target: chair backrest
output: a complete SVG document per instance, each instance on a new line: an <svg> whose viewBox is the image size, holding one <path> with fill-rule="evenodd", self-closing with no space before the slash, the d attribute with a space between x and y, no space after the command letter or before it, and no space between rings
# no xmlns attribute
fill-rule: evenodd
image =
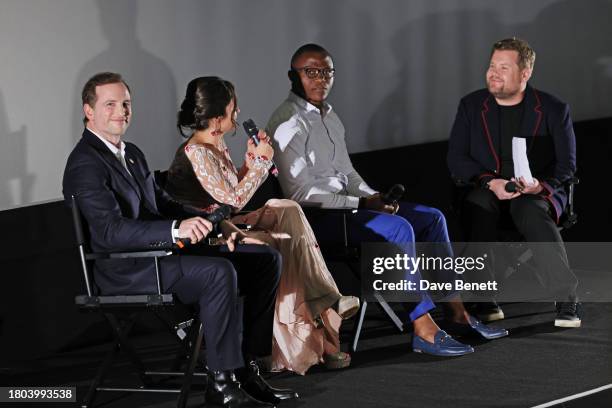
<svg viewBox="0 0 612 408"><path fill-rule="evenodd" d="M577 224L578 220L578 215L574 209L574 204L575 186L579 184L580 180L576 177L572 177L572 178L565 182L568 194L568 201L560 220L559 224L565 229L568 229Z"/></svg>
<svg viewBox="0 0 612 408"><path fill-rule="evenodd" d="M88 232L84 231L83 226L85 222L79 209L77 199L75 195L71 195L71 208L76 241L78 247L84 282L88 296L91 297L93 293L91 281L92 282L87 263L86 254L89 250L88 246L89 240Z"/></svg>
<svg viewBox="0 0 612 408"><path fill-rule="evenodd" d="M165 190L167 182L168 175L168 171L166 170L155 170L154 173L154 178L158 186Z"/></svg>
<svg viewBox="0 0 612 408"><path fill-rule="evenodd" d="M252 211L264 206L266 202L270 199L275 198L284 198L280 184L277 178L271 175L269 175L265 181L259 187L255 193L251 198L247 204L243 209L243 211Z"/></svg>
<svg viewBox="0 0 612 408"><path fill-rule="evenodd" d="M172 251L168 249L125 251L126 252L94 252L90 250L89 242L90 238L86 221L79 208L77 197L73 195L71 199L71 205L76 241L78 247L82 271L82 275L87 295L79 295L74 298L77 305L88 308L106 305L115 306L133 305L138 306L149 306L170 305L174 304L174 296L170 293L162 293L161 288L159 258L173 255ZM119 295L97 296L94 291L93 281L88 262L103 259L142 259L144 258L151 259L154 264L156 288L156 292L140 295Z"/></svg>

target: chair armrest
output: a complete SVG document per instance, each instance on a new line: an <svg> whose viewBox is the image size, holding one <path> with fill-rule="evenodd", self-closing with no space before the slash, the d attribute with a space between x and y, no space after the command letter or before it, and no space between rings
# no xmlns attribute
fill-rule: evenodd
<svg viewBox="0 0 612 408"><path fill-rule="evenodd" d="M175 305L175 300L174 295L170 293L166 293L164 294L151 294L129 295L103 295L97 296L79 295L75 296L75 304L80 307L86 309L98 308L102 306L109 307L125 307L160 306Z"/></svg>
<svg viewBox="0 0 612 408"><path fill-rule="evenodd" d="M102 252L88 253L84 255L87 260L110 259L117 259L140 258L165 257L173 254L172 250L156 250L152 251L140 251L118 252Z"/></svg>
<svg viewBox="0 0 612 408"><path fill-rule="evenodd" d="M317 214L334 215L350 215L355 213L359 210L356 208L328 208L309 206L302 206L302 210L303 210L305 214L312 214L319 215Z"/></svg>
<svg viewBox="0 0 612 408"><path fill-rule="evenodd" d="M580 183L580 179L577 177L573 177L569 179L564 181L563 184L568 185L566 186L576 185Z"/></svg>
<svg viewBox="0 0 612 408"><path fill-rule="evenodd" d="M453 181L454 186L458 188L475 187L477 184L473 181L467 181L463 179L457 177L453 175L451 175L452 183Z"/></svg>
<svg viewBox="0 0 612 408"><path fill-rule="evenodd" d="M355 208L326 208L310 206L306 206L302 208L306 216L311 223L316 222L325 222L326 225L334 227L337 233L328 234L324 237L317 237L320 246L326 257L333 253L344 252L349 248L348 237L347 218L356 214L358 210Z"/></svg>

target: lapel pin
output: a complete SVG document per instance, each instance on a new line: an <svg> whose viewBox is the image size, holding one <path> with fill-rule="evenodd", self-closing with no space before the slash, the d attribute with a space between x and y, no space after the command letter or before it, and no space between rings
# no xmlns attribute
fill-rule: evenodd
<svg viewBox="0 0 612 408"><path fill-rule="evenodd" d="M128 159L129 163L133 165L134 165L134 163L133 159L129 158Z"/></svg>

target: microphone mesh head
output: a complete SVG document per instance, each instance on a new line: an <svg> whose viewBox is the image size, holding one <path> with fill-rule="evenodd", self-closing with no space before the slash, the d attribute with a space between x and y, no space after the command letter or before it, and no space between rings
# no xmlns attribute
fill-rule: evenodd
<svg viewBox="0 0 612 408"><path fill-rule="evenodd" d="M245 130L248 135L252 135L254 134L256 135L258 131L257 127L255 123L252 119L249 119L243 122L243 126Z"/></svg>
<svg viewBox="0 0 612 408"><path fill-rule="evenodd" d="M398 200L404 195L405 189L403 185L399 184L395 184L391 189L389 194L390 198L394 201Z"/></svg>

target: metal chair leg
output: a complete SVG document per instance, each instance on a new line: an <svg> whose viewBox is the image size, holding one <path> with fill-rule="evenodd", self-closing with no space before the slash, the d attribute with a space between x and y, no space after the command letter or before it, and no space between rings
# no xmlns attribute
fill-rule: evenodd
<svg viewBox="0 0 612 408"><path fill-rule="evenodd" d="M387 315L396 326L400 332L403 332L403 324L401 320L395 312L378 292L374 292L374 296L377 300L379 306Z"/></svg>
<svg viewBox="0 0 612 408"><path fill-rule="evenodd" d="M177 408L185 408L189 394L193 378L193 376L197 363L203 337L203 325L199 321L196 341L192 345L193 350L192 351L189 362L186 369L180 393L177 404Z"/></svg>
<svg viewBox="0 0 612 408"><path fill-rule="evenodd" d="M351 349L354 353L356 351L364 320L367 308L368 302L361 298L361 304L359 312L359 316L355 323L353 333L353 340L352 344Z"/></svg>
<svg viewBox="0 0 612 408"><path fill-rule="evenodd" d="M113 332L121 348L127 355L137 371L139 378L144 386L149 386L153 384L145 372L144 365L131 344L128 338L128 335L134 324L136 318L130 318L124 328L115 316L109 313L105 313L106 318L108 319L114 329Z"/></svg>
<svg viewBox="0 0 612 408"><path fill-rule="evenodd" d="M98 387L102 384L119 350L119 346L116 342L105 358L98 371L96 376L92 382L86 394L81 403L81 408L86 408L92 406L95 398Z"/></svg>

